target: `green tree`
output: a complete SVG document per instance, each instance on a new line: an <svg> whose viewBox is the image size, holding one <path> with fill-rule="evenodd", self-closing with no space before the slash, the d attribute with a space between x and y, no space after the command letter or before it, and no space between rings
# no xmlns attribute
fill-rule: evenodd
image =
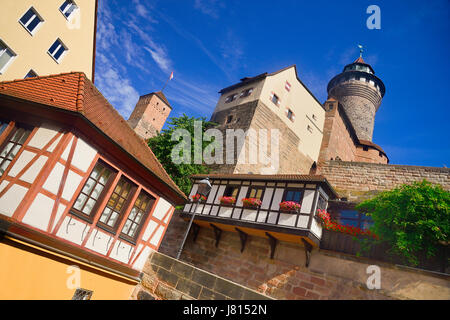
<svg viewBox="0 0 450 320"><path fill-rule="evenodd" d="M392 252L404 257L410 264L418 265L418 252L425 252L428 257L435 255L439 247L448 245L448 237L450 229L449 215L450 207L450 192L445 190L439 185L434 185L424 180L410 185L402 185L392 190L383 192L374 197L359 204L355 207L373 218L374 224L371 230L379 236L381 241L387 241L392 247Z"/></svg>
<svg viewBox="0 0 450 320"><path fill-rule="evenodd" d="M201 150L196 150L195 146L194 121L201 121L201 136L208 129L217 124L207 121L205 117L200 118L190 117L183 113L181 117L173 117L169 119L168 128L163 130L156 136L148 140L148 144L169 175L178 186L185 194L189 194L192 184L190 177L193 174L200 174L209 173L209 168L202 163L198 164L194 164L194 157L195 153L202 152L207 145L212 142L202 140ZM181 156L188 156L190 159L189 163L181 163L177 164L172 161L172 149L183 144L190 145L190 154L186 154L180 153ZM189 141L175 139L177 130L180 132L180 129L189 134ZM174 139L171 138L174 134ZM197 133L198 138L200 138Z"/></svg>

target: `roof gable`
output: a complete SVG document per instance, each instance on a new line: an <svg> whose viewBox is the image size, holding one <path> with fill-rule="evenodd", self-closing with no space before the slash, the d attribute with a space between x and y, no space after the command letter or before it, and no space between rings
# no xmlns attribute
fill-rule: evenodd
<svg viewBox="0 0 450 320"><path fill-rule="evenodd" d="M187 199L184 194L172 180L146 143L139 137L118 112L106 99L84 73L77 72L55 75L0 82L0 94L10 96L56 108L76 112L82 115L131 156L139 162L183 199Z"/></svg>

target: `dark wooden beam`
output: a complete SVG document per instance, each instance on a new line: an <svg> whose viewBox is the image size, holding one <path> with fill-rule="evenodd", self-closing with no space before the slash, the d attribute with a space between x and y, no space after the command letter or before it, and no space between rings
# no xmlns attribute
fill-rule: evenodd
<svg viewBox="0 0 450 320"><path fill-rule="evenodd" d="M278 240L270 234L267 232L265 232L269 240L270 248L271 246L271 251L270 258L273 260L276 247Z"/></svg>
<svg viewBox="0 0 450 320"><path fill-rule="evenodd" d="M303 238L301 238L302 241L304 245L305 249L306 262L305 265L307 267L309 266L310 260L312 249L313 248L311 244Z"/></svg>
<svg viewBox="0 0 450 320"><path fill-rule="evenodd" d="M235 229L239 234L241 242L241 254L244 251L245 245L247 241L248 237L248 234L244 232L238 228L236 227Z"/></svg>
<svg viewBox="0 0 450 320"><path fill-rule="evenodd" d="M215 246L216 247L218 247L219 242L221 237L222 231L221 229L214 225L215 224L210 223L210 224L214 231L216 241Z"/></svg>

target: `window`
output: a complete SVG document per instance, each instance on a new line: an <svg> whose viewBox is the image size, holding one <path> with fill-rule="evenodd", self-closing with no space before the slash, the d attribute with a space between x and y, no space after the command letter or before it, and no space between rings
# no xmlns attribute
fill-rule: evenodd
<svg viewBox="0 0 450 320"><path fill-rule="evenodd" d="M279 97L275 94L274 93L271 99L271 100L274 104L278 106L280 102Z"/></svg>
<svg viewBox="0 0 450 320"><path fill-rule="evenodd" d="M12 62L16 55L7 45L0 40L0 74L4 72L7 68L10 63Z"/></svg>
<svg viewBox="0 0 450 320"><path fill-rule="evenodd" d="M25 77L25 79L28 78L35 77L39 76L31 69L27 74Z"/></svg>
<svg viewBox="0 0 450 320"><path fill-rule="evenodd" d="M67 0L61 5L60 10L64 16L68 19L73 12L78 8L72 0Z"/></svg>
<svg viewBox="0 0 450 320"><path fill-rule="evenodd" d="M41 18L33 7L31 7L21 18L19 21L26 30L32 35L34 35L43 21L43 19Z"/></svg>
<svg viewBox="0 0 450 320"><path fill-rule="evenodd" d="M289 92L291 88L291 85L287 80L285 84L285 89Z"/></svg>
<svg viewBox="0 0 450 320"><path fill-rule="evenodd" d="M0 136L8 126L9 123L4 121L1 121L0 119Z"/></svg>
<svg viewBox="0 0 450 320"><path fill-rule="evenodd" d="M94 208L97 202L101 197L102 192L107 189L106 186L108 181L112 180L113 174L114 173L113 169L108 166L104 162L99 161L95 166L74 204L71 212L83 219L87 220L91 222L93 218Z"/></svg>
<svg viewBox="0 0 450 320"><path fill-rule="evenodd" d="M327 201L320 193L319 196L317 206L317 210L326 210L327 208Z"/></svg>
<svg viewBox="0 0 450 320"><path fill-rule="evenodd" d="M67 50L67 49L63 43L58 39L57 39L49 49L48 52L55 60L55 61L59 63Z"/></svg>
<svg viewBox="0 0 450 320"><path fill-rule="evenodd" d="M308 124L307 129L308 131L312 133L313 132L313 128L309 125Z"/></svg>
<svg viewBox="0 0 450 320"><path fill-rule="evenodd" d="M118 222L123 214L127 206L128 202L137 187L124 177L121 177L119 181L115 187L113 192L101 216L97 225L110 232L115 232L118 225L117 221Z"/></svg>
<svg viewBox="0 0 450 320"><path fill-rule="evenodd" d="M264 191L264 187L250 187L247 194L247 198L256 198L262 200L262 198Z"/></svg>
<svg viewBox="0 0 450 320"><path fill-rule="evenodd" d="M237 98L238 94L236 93L231 95L230 95L226 98L225 103L227 103L231 102Z"/></svg>
<svg viewBox="0 0 450 320"><path fill-rule="evenodd" d="M316 114L312 114L312 119L316 121L317 119L318 118L314 115ZM331 103L330 108L331 106L330 110L331 109L333 105Z"/></svg>
<svg viewBox="0 0 450 320"><path fill-rule="evenodd" d="M363 151L368 151L368 147L367 146L363 146Z"/></svg>
<svg viewBox="0 0 450 320"><path fill-rule="evenodd" d="M24 128L19 127L15 128L9 138L7 139L2 147L0 154L0 177L5 172L11 162L17 154L32 131ZM3 122L2 125L3 127Z"/></svg>
<svg viewBox="0 0 450 320"><path fill-rule="evenodd" d="M121 236L134 242L142 226L144 221L152 207L155 199L142 190L141 192L136 200L124 226L121 232Z"/></svg>
<svg viewBox="0 0 450 320"><path fill-rule="evenodd" d="M88 290L80 288L77 288L72 298L72 300L90 300L92 296L93 292L93 291Z"/></svg>
<svg viewBox="0 0 450 320"><path fill-rule="evenodd" d="M223 196L228 197L232 197L237 198L238 194L240 188L239 187L231 186L227 186L224 192Z"/></svg>
<svg viewBox="0 0 450 320"><path fill-rule="evenodd" d="M291 120L292 122L293 120L293 114L292 110L288 109L287 112L287 118Z"/></svg>
<svg viewBox="0 0 450 320"><path fill-rule="evenodd" d="M233 117L234 116L231 115L227 116L226 120L226 124L232 123L231 122L233 118Z"/></svg>
<svg viewBox="0 0 450 320"><path fill-rule="evenodd" d="M250 96L253 90L253 88L249 88L251 89L247 89L242 92L240 96L241 98L245 97Z"/></svg>
<svg viewBox="0 0 450 320"><path fill-rule="evenodd" d="M302 190L291 189L287 189L284 194L283 197L283 201L292 201L301 204L302 200L303 192Z"/></svg>
<svg viewBox="0 0 450 320"><path fill-rule="evenodd" d="M340 224L350 226L358 227L362 229L368 229L373 223L372 219L368 216L355 210L338 210L330 215L333 217L331 218L337 220Z"/></svg>

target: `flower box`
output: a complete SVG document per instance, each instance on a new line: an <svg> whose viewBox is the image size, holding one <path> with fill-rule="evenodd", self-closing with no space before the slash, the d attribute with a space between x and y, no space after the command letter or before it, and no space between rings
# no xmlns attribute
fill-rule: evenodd
<svg viewBox="0 0 450 320"><path fill-rule="evenodd" d="M192 196L192 200L193 202L206 201L206 197L202 195L198 194L196 194Z"/></svg>
<svg viewBox="0 0 450 320"><path fill-rule="evenodd" d="M236 202L236 198L234 197L230 197L222 196L224 197L220 197L219 200L221 204L221 205L228 206L234 205Z"/></svg>
<svg viewBox="0 0 450 320"><path fill-rule="evenodd" d="M301 207L302 206L298 203L293 201L284 201L279 204L280 210L285 212L294 213L298 213Z"/></svg>
<svg viewBox="0 0 450 320"><path fill-rule="evenodd" d="M244 198L242 199L243 207L248 208L252 208L257 209L261 204L261 200L256 198Z"/></svg>

